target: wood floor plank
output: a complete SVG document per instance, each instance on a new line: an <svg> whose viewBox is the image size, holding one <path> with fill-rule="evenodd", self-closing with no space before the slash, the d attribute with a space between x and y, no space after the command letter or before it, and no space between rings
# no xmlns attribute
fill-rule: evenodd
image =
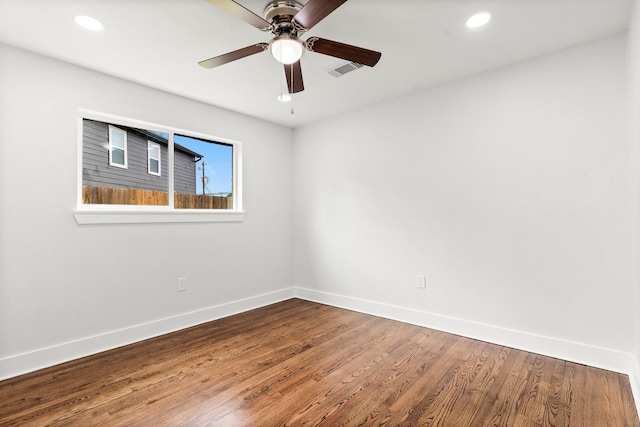
<svg viewBox="0 0 640 427"><path fill-rule="evenodd" d="M447 334L428 334L420 333L396 350L386 364L376 371L372 372L358 389L359 395L354 394L353 398L346 399L340 408L340 412L335 414L337 418L343 420L342 425L346 425L358 421L357 425L363 425L368 421L378 419L381 412L385 409L389 409L389 404L406 393L406 389L412 385L423 373L425 368L432 365L442 354L438 351L425 353L427 348L441 349L447 347L453 342ZM418 369L415 368L416 360L420 362Z"/></svg>
<svg viewBox="0 0 640 427"><path fill-rule="evenodd" d="M0 382L0 426L226 426L451 426L456 427L499 426L640 427L628 378L624 375L364 314L297 299L293 299Z"/></svg>
<svg viewBox="0 0 640 427"><path fill-rule="evenodd" d="M561 360L556 359L554 368L550 380L547 384L547 398L545 403L544 401L544 413L542 418L544 423L553 426L565 426L560 417L560 414L565 412L568 408L568 405L563 397L564 397L561 393L566 367L566 362Z"/></svg>
<svg viewBox="0 0 640 427"><path fill-rule="evenodd" d="M515 416L516 410L521 403L520 396L520 391L524 386L523 379L529 377L525 374L529 373L527 361L529 353L511 350L502 368L498 373L492 385L487 393L488 395L486 400L489 404L484 405L478 409L475 415L468 425L474 426L477 425L508 426L510 422L513 423L511 419Z"/></svg>
<svg viewBox="0 0 640 427"><path fill-rule="evenodd" d="M591 403L586 393L586 370L587 366L575 363L567 362L566 366L570 367L572 371L570 375L565 375L565 383L570 380L570 384L565 384L565 388L571 389L572 391L568 396L568 400L570 403L570 416L568 425L584 427L588 427L588 423L586 405Z"/></svg>
<svg viewBox="0 0 640 427"><path fill-rule="evenodd" d="M397 325L393 325L383 322L385 329L376 334L376 338L372 341L363 341L363 346L357 347L357 351L349 355L339 367L332 367L321 375L313 375L313 393L317 396L303 405L296 405L299 409L287 420L288 424L294 425L304 419L331 420L344 404L358 394L362 397L362 392L368 389L370 382L366 379L378 373L380 369L385 369L391 361L390 357L402 343L402 336L399 332ZM299 395L298 389L294 394ZM304 402L304 398L299 400Z"/></svg>
<svg viewBox="0 0 640 427"><path fill-rule="evenodd" d="M470 341L463 343L459 340L455 340L447 347L442 349L438 357L432 359L432 364L420 367L420 371L408 378L410 381L400 394L390 395L383 401L367 416L357 425L368 425L372 426L387 423L391 425L409 425L415 422L416 417L428 419L430 413L425 416L425 412L431 409L439 409L433 404L438 400L440 392L445 389L459 369L467 354L472 353L482 343L474 341ZM424 375L427 371L430 375Z"/></svg>
<svg viewBox="0 0 640 427"><path fill-rule="evenodd" d="M628 427L633 425L633 420L638 417L632 390L629 380L625 376L617 375L618 385L610 388L610 392L613 398L614 397L621 393L621 404L623 408L621 412L616 414L618 418L617 422L621 425Z"/></svg>
<svg viewBox="0 0 640 427"><path fill-rule="evenodd" d="M516 423L555 426L555 416L548 403L552 392L552 385L556 371L564 369L564 361L539 355L535 355L535 363L534 368L531 372L529 387L527 390L527 403L521 408L516 417ZM561 402L555 402L558 407ZM524 421L517 421L520 419Z"/></svg>
<svg viewBox="0 0 640 427"><path fill-rule="evenodd" d="M286 389L298 392L304 387L302 383L292 387L291 380L295 383L303 382L310 386L313 386L316 393L325 377L340 375L345 368L352 370L354 365L361 364L362 354L369 348L373 347L388 336L388 331L378 329L386 325L371 317L355 329L358 334L349 333L336 339L336 341L341 341L346 337L353 345L340 345L332 340L326 343L329 347L313 346L301 356L300 363L293 368L287 363L263 374L257 378L252 379L252 383L244 384L243 394L235 396L236 402L234 407L244 408L252 403L262 394L268 392L281 396L288 394ZM359 346L353 344L367 327L379 338L364 342ZM322 395L329 394L325 390Z"/></svg>
<svg viewBox="0 0 640 427"><path fill-rule="evenodd" d="M484 351L483 356L484 362L480 366L479 370L468 386L463 399L456 409L448 414L446 420L451 425L471 425L472 421L483 406L489 407L495 402L496 396L491 391L495 383L502 380L500 373L504 368L510 354L510 349L503 347L490 345Z"/></svg>

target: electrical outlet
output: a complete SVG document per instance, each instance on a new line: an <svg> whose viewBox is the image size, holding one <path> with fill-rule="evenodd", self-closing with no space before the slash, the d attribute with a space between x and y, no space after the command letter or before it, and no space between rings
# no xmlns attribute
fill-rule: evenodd
<svg viewBox="0 0 640 427"><path fill-rule="evenodd" d="M178 278L177 281L177 288L178 292L186 291L186 278Z"/></svg>
<svg viewBox="0 0 640 427"><path fill-rule="evenodd" d="M418 275L417 278L417 288L424 289L426 289L426 276L424 275Z"/></svg>

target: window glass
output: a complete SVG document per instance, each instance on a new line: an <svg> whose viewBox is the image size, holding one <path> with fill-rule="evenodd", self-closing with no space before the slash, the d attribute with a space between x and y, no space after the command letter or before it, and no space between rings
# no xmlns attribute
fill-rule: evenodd
<svg viewBox="0 0 640 427"><path fill-rule="evenodd" d="M109 126L109 143L110 165L114 166L123 167L127 167L126 149L127 145L126 140L126 132L113 126Z"/></svg>
<svg viewBox="0 0 640 427"><path fill-rule="evenodd" d="M175 190L175 207L179 209L234 209L233 192L233 154L234 145L209 140L176 134L174 142L175 174L174 186ZM194 164L195 168L190 167L184 160L186 153L192 153L188 160L195 160Z"/></svg>
<svg viewBox="0 0 640 427"><path fill-rule="evenodd" d="M148 170L149 174L157 175L161 175L161 150L160 145L150 141L148 141Z"/></svg>
<svg viewBox="0 0 640 427"><path fill-rule="evenodd" d="M129 205L168 205L168 180L166 176L161 176L160 172L163 168L162 159L167 157L169 135L165 133L114 124L93 120L83 119L82 170L82 200L84 204Z"/></svg>

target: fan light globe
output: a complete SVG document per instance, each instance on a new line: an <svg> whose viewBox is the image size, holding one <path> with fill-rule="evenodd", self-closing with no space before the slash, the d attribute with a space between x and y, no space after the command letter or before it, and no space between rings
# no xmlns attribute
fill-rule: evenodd
<svg viewBox="0 0 640 427"><path fill-rule="evenodd" d="M296 62L301 58L304 49L302 43L298 38L286 35L282 35L273 39L270 45L270 50L273 57L279 62L283 64L292 64Z"/></svg>

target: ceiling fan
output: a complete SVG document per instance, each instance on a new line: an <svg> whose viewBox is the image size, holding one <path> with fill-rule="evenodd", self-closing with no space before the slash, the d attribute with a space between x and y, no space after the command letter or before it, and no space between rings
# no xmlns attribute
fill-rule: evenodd
<svg viewBox="0 0 640 427"><path fill-rule="evenodd" d="M259 43L199 62L202 67L213 68L258 53L269 50L275 59L284 65L285 72L289 93L296 93L304 90L300 59L305 50L335 57L372 67L376 65L382 53L366 49L317 37L311 37L303 42L299 37L318 23L348 0L309 0L305 5L295 0L274 0L267 3L263 13L264 19L235 1L231 0L206 0L234 16L263 31L272 33L274 37L267 43Z"/></svg>

